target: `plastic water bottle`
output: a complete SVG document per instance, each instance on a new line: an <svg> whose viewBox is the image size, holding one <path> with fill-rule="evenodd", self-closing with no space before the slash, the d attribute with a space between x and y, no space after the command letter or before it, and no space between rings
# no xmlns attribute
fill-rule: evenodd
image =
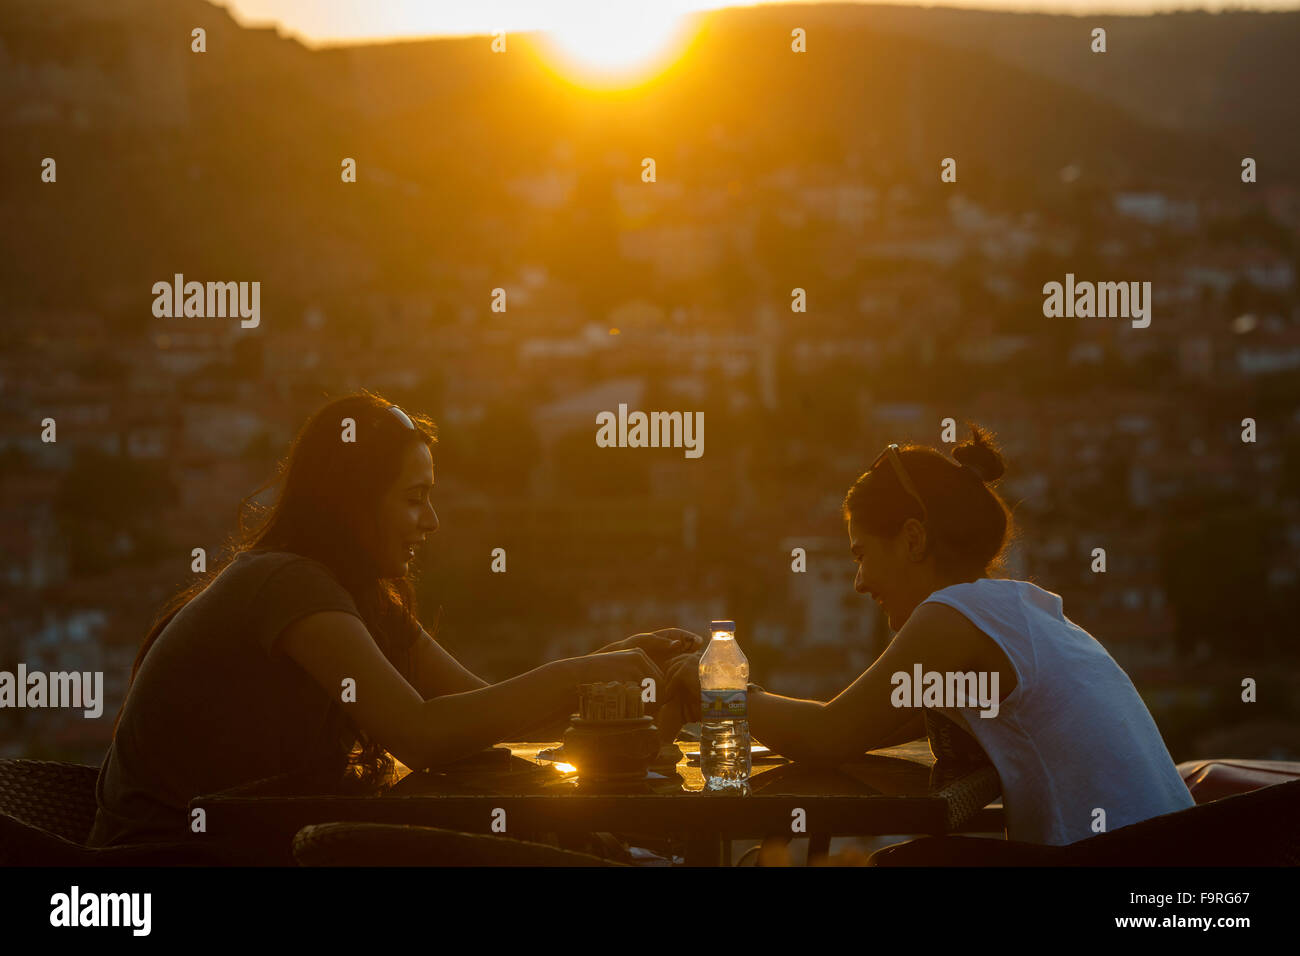
<svg viewBox="0 0 1300 956"><path fill-rule="evenodd" d="M712 621L711 640L700 660L701 714L701 768L706 791L748 794L751 763L747 707L748 662L735 640L735 625L733 621Z"/></svg>

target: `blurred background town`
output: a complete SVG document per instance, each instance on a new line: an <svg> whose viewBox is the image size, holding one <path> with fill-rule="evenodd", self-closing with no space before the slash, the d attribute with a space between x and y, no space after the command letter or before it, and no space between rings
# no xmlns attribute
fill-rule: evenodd
<svg viewBox="0 0 1300 956"><path fill-rule="evenodd" d="M86 721L79 711L0 710L0 754L100 762L138 645L162 603L190 580L191 548L218 560L242 499L266 480L297 429L324 400L364 386L439 422L434 503L442 522L417 583L424 624L469 667L492 681L642 630L734 617L754 678L776 692L829 699L871 662L890 636L872 601L856 594L840 501L887 441L938 443L942 418L972 419L996 430L1009 464L1002 487L1021 527L1008 570L1063 596L1066 614L1095 635L1134 678L1175 757L1300 758L1300 675L1293 644L1300 607L1300 110L1296 100L1300 12L1077 17L855 5L727 10L701 17L690 50L660 76L629 89L596 91L573 81L520 36L502 56L482 37L312 48L273 26L246 26L203 0L43 0L0 7L0 290L0 668L104 671L104 718ZM618 408L705 412L705 453L597 448L594 416ZM178 273L197 281L260 281L261 325L220 318L154 318L152 286ZM1042 285L1075 279L1153 283L1150 328L1121 319L1044 318ZM1105 57L1088 52L1093 20L1111 34ZM791 55L791 26L808 30L809 54ZM957 158L958 183L939 182L940 159ZM207 29L207 54L189 52L192 27ZM57 158L57 185L39 181L43 157ZM340 183L342 158L357 159L358 183ZM58 420L57 445L39 440L44 417ZM1240 702L1243 678L1259 681L1258 703ZM1257 159L1259 182L1240 182L1244 156ZM642 158L656 158L657 182L641 182ZM496 547L507 549L508 573L489 570ZM807 290L807 313L790 311L793 288ZM807 573L791 571L792 548L807 550ZM492 289L507 290L507 312L491 311ZM1256 420L1258 441L1242 442L1243 418ZM1090 570L1096 547L1107 550L1106 573Z"/></svg>

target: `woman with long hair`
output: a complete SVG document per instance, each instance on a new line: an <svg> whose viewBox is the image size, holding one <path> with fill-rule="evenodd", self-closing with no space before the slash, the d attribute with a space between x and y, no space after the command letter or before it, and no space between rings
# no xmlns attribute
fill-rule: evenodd
<svg viewBox="0 0 1300 956"><path fill-rule="evenodd" d="M837 763L927 734L924 707L943 715L935 725L965 731L1000 774L1008 839L1045 844L1066 844L1091 836L1103 810L1107 830L1194 805L1151 716L1127 675L1100 643L1064 615L1061 597L1030 582L998 577L1012 529L1012 515L1000 495L988 486L1004 475L1005 463L988 432L971 424L972 439L955 446L952 459L929 447L890 445L849 489L842 507L856 570L855 590L873 596L896 633L885 651L853 684L829 702L785 698L751 684L748 701L751 732L766 745L793 759ZM670 663L666 696L698 703L698 654ZM916 674L942 674L944 687L961 687L964 698L952 699L912 686ZM981 674L988 706L973 698Z"/></svg>
<svg viewBox="0 0 1300 956"><path fill-rule="evenodd" d="M98 811L89 842L91 846L183 840L189 832L186 807L194 796L285 773L336 792L375 791L392 782L393 756L415 770L451 762L575 711L578 685L588 681L657 679L671 652L690 646L693 635L672 629L634 636L582 657L556 661L493 685L464 668L423 629L418 618L409 569L418 549L439 526L432 502L435 423L365 391L325 403L302 427L276 474L243 502L229 558L166 605L142 644L97 782ZM280 486L274 504L250 523L251 500L272 485Z"/></svg>

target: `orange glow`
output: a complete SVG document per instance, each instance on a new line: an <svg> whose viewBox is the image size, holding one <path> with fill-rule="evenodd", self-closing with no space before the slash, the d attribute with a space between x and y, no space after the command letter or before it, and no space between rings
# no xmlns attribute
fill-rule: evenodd
<svg viewBox="0 0 1300 956"><path fill-rule="evenodd" d="M692 33L680 10L672 10L673 4L660 3L630 8L599 8L583 16L573 16L550 27L541 36L539 45L543 53L561 73L580 85L596 88L614 88L632 86L652 78L672 64L684 51Z"/></svg>

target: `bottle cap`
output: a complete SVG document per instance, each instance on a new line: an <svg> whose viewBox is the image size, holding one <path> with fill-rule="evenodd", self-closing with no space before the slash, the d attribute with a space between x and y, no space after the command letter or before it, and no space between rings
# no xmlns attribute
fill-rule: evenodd
<svg viewBox="0 0 1300 956"><path fill-rule="evenodd" d="M734 633L735 629L735 622L728 620L716 620L711 622L710 629L711 632L722 631L726 631Z"/></svg>

